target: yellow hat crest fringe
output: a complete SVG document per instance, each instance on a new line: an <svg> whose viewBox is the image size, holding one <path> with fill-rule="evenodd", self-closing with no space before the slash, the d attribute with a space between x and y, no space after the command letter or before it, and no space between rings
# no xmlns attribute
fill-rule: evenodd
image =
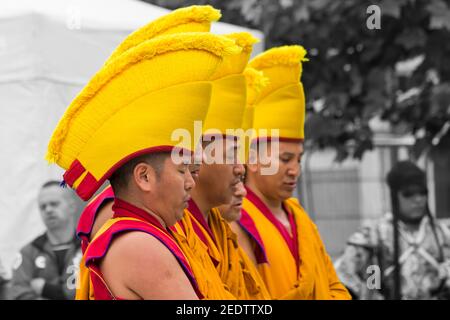
<svg viewBox="0 0 450 320"><path fill-rule="evenodd" d="M296 140L304 140L305 98L303 86L301 81L302 71L302 62L310 60L305 57L307 53L305 49L299 45L290 45L272 48L260 54L248 63L247 80L250 83L255 82L254 87L248 85L248 94L246 118L244 120L243 126L251 126L254 130L252 140L259 138L264 138L277 137L281 139ZM264 78L268 78L268 81L259 82L257 72L262 72ZM272 130L278 130L278 133L272 133ZM258 71L249 71L253 68ZM266 131L270 129L270 133Z"/></svg>
<svg viewBox="0 0 450 320"><path fill-rule="evenodd" d="M253 60L249 62L249 67L256 69L263 69L270 68L274 66L282 65L291 66L297 65L301 62L309 61L309 59L305 57L307 53L303 46L295 45L290 45L288 46L283 46L270 49L254 58Z"/></svg>
<svg viewBox="0 0 450 320"><path fill-rule="evenodd" d="M166 15L159 18L133 32L115 49L106 63L131 48L145 41L167 32L173 28L179 27L183 25L192 23L205 24L204 28L198 31L208 32L210 28L210 23L217 21L221 18L220 10L218 10L209 5L201 6L196 5L175 10ZM193 30L188 30L179 31L182 32L189 32Z"/></svg>
<svg viewBox="0 0 450 320"><path fill-rule="evenodd" d="M263 88L267 86L270 82L268 78L264 76L263 72L250 67L247 67L244 72L247 84L247 91L249 94L249 91L253 91L255 96L256 96L260 93ZM255 100L251 101L251 99L247 99L247 104L253 104Z"/></svg>
<svg viewBox="0 0 450 320"><path fill-rule="evenodd" d="M228 38L235 40L237 45L241 47L243 53L249 53L253 50L253 45L261 41L255 37L251 34L247 32L239 32L237 33L233 33L225 35Z"/></svg>

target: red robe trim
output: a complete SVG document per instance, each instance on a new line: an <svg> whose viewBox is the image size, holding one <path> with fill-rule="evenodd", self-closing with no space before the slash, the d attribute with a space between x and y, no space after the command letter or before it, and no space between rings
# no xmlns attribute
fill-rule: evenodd
<svg viewBox="0 0 450 320"><path fill-rule="evenodd" d="M86 265L91 271L91 278L94 289L95 300L105 300L117 299L109 289L101 274L99 267L99 262L106 254L114 238L119 234L132 231L142 231L154 237L167 247L176 258L192 285L199 299L204 298L200 292L191 268L187 259L171 234L162 226L158 220L143 210L119 199L115 199L115 202L113 206L114 218L124 219L116 222L91 242L86 251Z"/></svg>
<svg viewBox="0 0 450 320"><path fill-rule="evenodd" d="M256 245L254 251L256 259L258 264L263 263L267 263L268 261L264 244L260 235L256 227L254 222L247 212L242 209L241 212L241 217L238 223L254 242Z"/></svg>
<svg viewBox="0 0 450 320"><path fill-rule="evenodd" d="M290 251L296 262L298 268L299 264L298 241L298 232L296 224L294 215L283 205L283 209L286 213L288 217L292 233L292 237L288 231L285 227L273 214L270 210L256 194L250 189L246 186L247 194L247 199L255 205L264 215L276 228L283 238L288 246ZM253 238L257 236L256 234L252 234ZM250 218L247 213L247 217Z"/></svg>
<svg viewBox="0 0 450 320"><path fill-rule="evenodd" d="M76 231L77 236L81 240L82 244L82 252L84 253L89 243L92 230L97 214L100 208L105 204L110 201L114 201L114 194L111 186L108 186L90 202L85 208L81 214L79 219L78 224Z"/></svg>

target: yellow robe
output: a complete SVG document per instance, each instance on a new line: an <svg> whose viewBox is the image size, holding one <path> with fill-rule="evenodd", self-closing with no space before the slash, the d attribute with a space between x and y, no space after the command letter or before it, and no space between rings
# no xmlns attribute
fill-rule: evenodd
<svg viewBox="0 0 450 320"><path fill-rule="evenodd" d="M195 243L201 243L205 249L206 254L209 256L210 261L215 264L217 272L229 291L239 300L254 300L271 299L270 295L267 290L264 283L255 266L244 251L238 244L236 235L231 229L228 223L222 218L218 209L213 208L209 215L209 225L206 226L199 221L191 211L185 209L185 216L182 221L188 226L185 229L191 239L195 239ZM202 236L200 238L197 232L201 232ZM193 224L196 225L195 229ZM209 228L210 232L206 229Z"/></svg>
<svg viewBox="0 0 450 320"><path fill-rule="evenodd" d="M292 198L284 201L285 208L293 214L297 233L297 242L299 258L298 267L296 261L284 238L276 227L265 215L261 210L262 201L249 191L249 195L243 200L243 209L253 221L262 239L268 263L259 264L258 269L273 299L315 299L319 300L332 299L351 299L350 295L337 276L331 260L326 251L316 226L311 220L296 199Z"/></svg>
<svg viewBox="0 0 450 320"><path fill-rule="evenodd" d="M76 291L75 300L95 300L93 286L90 278L89 271L85 264L85 257L84 254L80 262L79 269L79 275L77 281L77 286Z"/></svg>
<svg viewBox="0 0 450 320"><path fill-rule="evenodd" d="M235 300L236 298L223 283L208 253L207 247L203 244L201 240L196 237L194 232L189 232L193 229L190 219L183 219L172 228L172 233L187 259L190 265L197 282L200 291L206 300Z"/></svg>

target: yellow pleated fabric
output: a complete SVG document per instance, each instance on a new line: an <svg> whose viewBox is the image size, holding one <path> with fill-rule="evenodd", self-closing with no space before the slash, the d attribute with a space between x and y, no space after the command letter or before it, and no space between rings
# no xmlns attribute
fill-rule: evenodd
<svg viewBox="0 0 450 320"><path fill-rule="evenodd" d="M210 211L209 220L209 224L214 235L218 249L221 253L221 260L218 266L218 270L222 279L228 286L233 294L240 300L257 300L270 299L270 296L255 266L244 251L238 244L236 235L231 229L228 223L222 217L218 209L214 208Z"/></svg>
<svg viewBox="0 0 450 320"><path fill-rule="evenodd" d="M287 209L294 214L297 229L300 263L298 268L286 242L278 230L252 202L245 198L243 204L243 209L250 215L262 239L266 252L268 263L259 264L258 269L273 299L309 299L313 300L344 299L351 299L349 293L339 280L337 276L330 258L326 252L316 226L310 219L296 199L291 198L284 202Z"/></svg>
<svg viewBox="0 0 450 320"><path fill-rule="evenodd" d="M185 210L185 216L182 221L185 225L189 246L201 247L202 258L210 261L202 261L209 266L216 264L215 271L219 276L222 282L230 293L239 300L259 300L270 299L271 297L265 286L264 282L258 272L256 268L247 255L238 244L236 235L231 229L226 221L221 216L219 211L214 208L209 215L209 225L215 239L212 239L209 233L201 225L197 223L197 229L202 232L207 242L206 245L196 233L193 224L196 218L187 210Z"/></svg>
<svg viewBox="0 0 450 320"><path fill-rule="evenodd" d="M235 300L236 298L229 290L227 286L222 281L209 255L207 247L195 234L190 217L184 217L174 228L177 230L173 234L178 244L187 258L198 284L200 292L201 292L206 300Z"/></svg>
<svg viewBox="0 0 450 320"><path fill-rule="evenodd" d="M83 254L79 267L79 276L77 284L75 299L76 300L95 300L93 287L92 284L89 273L89 269L86 267L85 262L85 258Z"/></svg>

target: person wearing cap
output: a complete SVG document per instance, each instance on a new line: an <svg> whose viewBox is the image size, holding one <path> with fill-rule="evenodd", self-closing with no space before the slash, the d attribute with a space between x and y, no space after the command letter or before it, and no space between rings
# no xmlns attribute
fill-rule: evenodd
<svg viewBox="0 0 450 320"><path fill-rule="evenodd" d="M193 190L191 199L185 215L180 223L179 232L186 235L189 245L206 257L202 259L203 263L209 265L213 262L223 282L234 297L241 300L248 299L271 299L254 265L244 252L239 246L235 235L216 207L230 202L236 189L241 182L244 171L243 162L239 160L240 150L239 134L236 130L240 130L246 103L246 80L243 72L250 56L252 46L256 40L248 33L226 35L235 40L238 46L242 48L241 54L226 57L222 66L212 78L213 88L210 108L203 126L203 162L200 164L196 180L196 186Z"/></svg>
<svg viewBox="0 0 450 320"><path fill-rule="evenodd" d="M113 208L114 216L104 224L87 246L84 255L95 299L193 299L204 298L198 287L199 278L194 275L190 264L177 242L170 229L182 216L195 183L187 167L198 141L194 139L173 141L172 134L181 128L194 137L194 122L204 120L209 107L212 87L209 79L226 55L240 53L239 49L232 40L206 33L181 33L162 36L142 42L105 64L72 103L60 121L49 144L47 159L65 169L64 180L84 200L89 200L108 178L115 196Z"/></svg>
<svg viewBox="0 0 450 320"><path fill-rule="evenodd" d="M445 224L439 221L431 215L428 205L428 194L426 173L411 161L400 161L393 166L387 175L387 183L389 187L398 198L399 205L398 220L400 252L399 257L401 284L401 299L449 299L450 277L450 232ZM345 285L350 289L354 297L361 299L393 299L393 273L394 269L393 252L393 213L387 213L378 220L365 224L349 238L344 253L336 262L336 269ZM380 267L380 287L373 290L367 290L367 279L372 274L366 270L371 264Z"/></svg>
<svg viewBox="0 0 450 320"><path fill-rule="evenodd" d="M263 73L268 80L255 97L250 111L253 133L250 143L250 153L247 164L246 184L247 195L243 202L242 216L240 222L250 232L257 230L267 257L267 263L258 263L258 269L273 299L349 299L350 295L337 277L332 262L325 249L316 226L296 199L292 197L300 172L300 163L303 153L305 109L305 99L302 85L299 81L306 52L303 47L294 45L273 48L257 56L247 66ZM252 238L256 240L256 235L252 233Z"/></svg>

